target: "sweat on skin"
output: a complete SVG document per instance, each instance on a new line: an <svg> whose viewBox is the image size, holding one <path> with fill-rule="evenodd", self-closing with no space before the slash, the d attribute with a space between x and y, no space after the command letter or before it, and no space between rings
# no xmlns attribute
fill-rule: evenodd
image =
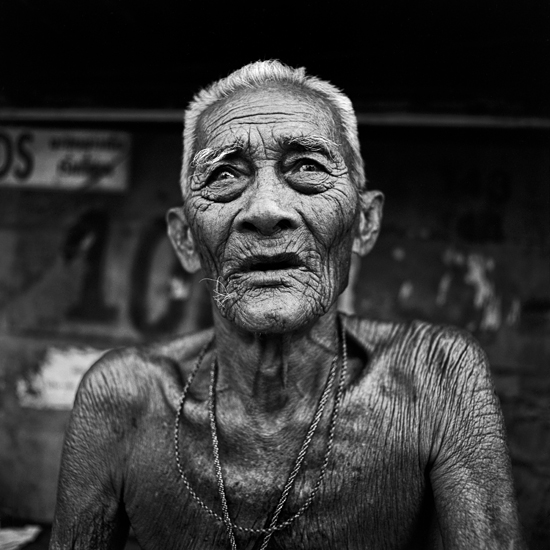
<svg viewBox="0 0 550 550"><path fill-rule="evenodd" d="M210 366L217 360L218 378L214 388L216 421L229 515L237 525L255 529L267 526L306 433L334 361L342 373L341 326L348 348L348 367L333 448L321 489L309 509L289 526L274 533L267 548L301 548L306 549L521 548L502 419L483 354L473 339L458 331L420 323L402 324L380 323L339 315L334 304L347 283L351 251L364 255L373 247L380 226L382 199L380 192L359 189L350 176L350 154L333 108L322 97L294 86L271 83L237 92L211 106L201 116L191 172L182 207L169 211L169 233L184 267L192 272L202 266L213 297L214 329L155 344L111 352L91 368L81 384L66 437L51 548L122 548L130 525L143 549L189 549L230 548L226 527L198 504L181 481L174 457L174 423L182 389L204 346L211 342L188 393L179 424L180 458L190 483L203 502L221 515L220 496L213 462L209 410L211 387ZM279 521L287 520L299 509L316 483L326 450L334 389ZM235 530L237 548L260 548L264 535Z"/></svg>

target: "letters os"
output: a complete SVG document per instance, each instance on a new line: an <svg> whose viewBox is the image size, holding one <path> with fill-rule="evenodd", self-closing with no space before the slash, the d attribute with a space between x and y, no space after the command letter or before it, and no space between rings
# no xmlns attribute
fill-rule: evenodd
<svg viewBox="0 0 550 550"><path fill-rule="evenodd" d="M23 132L18 135L10 134L0 131L0 180L11 176L18 180L25 180L31 175L34 167L34 160L30 145L33 140L32 134L28 132Z"/></svg>

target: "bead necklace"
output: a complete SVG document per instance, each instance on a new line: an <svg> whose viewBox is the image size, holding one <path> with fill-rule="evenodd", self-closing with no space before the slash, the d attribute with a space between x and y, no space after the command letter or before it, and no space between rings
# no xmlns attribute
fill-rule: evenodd
<svg viewBox="0 0 550 550"><path fill-rule="evenodd" d="M217 358L215 354L211 364L211 376L209 392L209 414L214 456L214 463L219 493L223 515L218 514L201 499L190 484L181 464L179 445L179 426L186 396L190 386L201 365L207 351L213 342L213 338L202 349L183 389L180 399L175 421L174 438L176 465L181 478L185 486L197 504L211 516L224 523L230 542L232 550L237 550L234 531L238 531L266 536L259 550L265 550L274 532L287 527L305 512L313 501L325 476L327 467L333 444L336 423L344 388L347 370L347 350L344 327L341 320L342 362L339 382L330 419L329 434L324 458L318 478L309 496L296 513L282 523L277 523L278 518L286 502L306 455L329 398L333 386L336 373L337 357L333 361L324 390L320 399L315 413L301 448L272 517L268 528L254 528L244 527L232 522L228 510L225 487L219 453L219 448L215 416L216 407L215 398L215 392L218 370Z"/></svg>

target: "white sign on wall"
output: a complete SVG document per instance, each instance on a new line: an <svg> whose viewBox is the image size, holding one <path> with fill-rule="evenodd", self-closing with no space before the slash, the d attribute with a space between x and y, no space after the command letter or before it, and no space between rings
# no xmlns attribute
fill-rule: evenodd
<svg viewBox="0 0 550 550"><path fill-rule="evenodd" d="M83 348L76 347L62 348L51 347L47 351L45 358L38 371L31 379L19 380L17 386L17 393L21 407L31 407L29 408L68 410L72 408L77 389L84 374L106 351L87 347Z"/></svg>
<svg viewBox="0 0 550 550"><path fill-rule="evenodd" d="M0 186L49 189L104 191L124 191L127 186L131 144L130 133L120 132L85 130L45 129L5 127L0 126Z"/></svg>

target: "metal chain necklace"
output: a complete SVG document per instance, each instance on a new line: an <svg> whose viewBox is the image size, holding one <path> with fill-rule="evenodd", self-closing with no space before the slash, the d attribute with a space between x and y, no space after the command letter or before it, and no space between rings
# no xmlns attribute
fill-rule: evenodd
<svg viewBox="0 0 550 550"><path fill-rule="evenodd" d="M222 506L223 515L216 513L199 497L190 484L183 469L180 458L179 441L179 426L186 396L190 386L201 365L206 353L213 341L209 341L202 349L183 389L175 419L174 438L176 463L178 471L183 482L192 497L202 509L225 525L232 550L237 550L234 530L251 534L266 535L259 550L265 550L274 532L287 527L307 510L313 501L320 487L325 475L333 444L336 423L344 388L347 370L347 349L343 321L341 321L342 363L339 383L330 420L329 432L325 455L318 478L309 496L296 513L282 523L277 523L278 518L286 502L306 455L331 393L336 373L337 358L333 361L324 390L301 448L272 517L268 528L252 528L244 527L232 522L228 510L225 488L219 454L219 447L215 416L215 390L218 369L216 356L212 359L211 368L211 377L209 393L209 411L214 457L214 462L219 494Z"/></svg>

